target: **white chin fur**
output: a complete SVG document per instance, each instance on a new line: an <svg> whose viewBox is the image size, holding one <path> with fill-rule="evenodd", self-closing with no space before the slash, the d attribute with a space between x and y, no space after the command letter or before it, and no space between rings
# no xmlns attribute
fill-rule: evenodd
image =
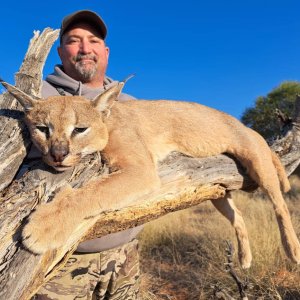
<svg viewBox="0 0 300 300"><path fill-rule="evenodd" d="M57 171L62 172L70 169L71 168L73 167L71 166L51 166Z"/></svg>

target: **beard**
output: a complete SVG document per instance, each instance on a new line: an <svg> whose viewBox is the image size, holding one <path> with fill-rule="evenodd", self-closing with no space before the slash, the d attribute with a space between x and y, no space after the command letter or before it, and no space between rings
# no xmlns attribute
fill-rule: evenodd
<svg viewBox="0 0 300 300"><path fill-rule="evenodd" d="M79 79L83 82L87 82L91 80L94 76L96 74L97 68L96 64L97 60L96 56L94 55L86 55L78 54L78 55L74 57L75 63L75 70L77 71ZM86 61L83 59L88 59L91 61Z"/></svg>

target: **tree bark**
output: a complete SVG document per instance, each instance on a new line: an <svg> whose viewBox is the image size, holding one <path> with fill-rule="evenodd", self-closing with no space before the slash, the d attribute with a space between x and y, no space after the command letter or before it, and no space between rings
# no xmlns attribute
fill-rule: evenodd
<svg viewBox="0 0 300 300"><path fill-rule="evenodd" d="M19 111L15 117L10 117L10 111L16 109L14 100L6 94L3 97L6 106L1 109L5 111L4 119L0 119L5 125L9 123L11 144L7 156L1 148L1 164L6 163L12 174L0 172L0 183L3 190L0 202L0 279L1 284L0 299L30 299L42 284L51 278L70 256L80 241L102 236L114 232L142 224L173 211L196 205L207 200L223 197L227 191L241 189L246 190L256 188L254 182L248 178L241 166L231 157L224 155L199 159L187 157L178 153L173 153L159 165L159 173L162 183L161 189L141 198L133 205L119 211L112 211L104 212L95 218L86 220L78 225L76 232L72 235L63 248L48 252L43 255L35 255L22 248L20 241L20 235L24 221L34 208L42 203L50 201L56 191L67 184L75 188L80 187L91 179L109 174L109 167L102 163L99 154L92 155L72 170L62 173L57 173L40 162L29 163L27 172L18 180L11 181L20 165L23 161L26 153L25 148L29 144L26 130L21 126ZM23 64L29 70L19 72L17 76L24 91L38 95L40 92L41 72L46 57L40 58L39 70L30 70L34 64L30 60L39 56L39 52L48 53L52 44L57 36L58 32L47 29L40 36L35 35L39 42L34 42L35 47L31 51L31 44ZM287 133L284 138L275 141L271 147L279 154L289 175L298 166L300 158L299 131L299 110L297 106L294 126ZM8 140L3 135L2 131L0 137L4 141Z"/></svg>
<svg viewBox="0 0 300 300"><path fill-rule="evenodd" d="M10 184L21 164L31 143L29 137L28 133L24 125L20 120L22 115L22 110L20 105L12 96L7 93L0 95L0 154L1 158L0 165L0 190L1 190ZM42 75L43 66L54 41L57 39L59 33L58 29L54 31L47 27L40 36L38 31L34 31L34 37L31 39L27 53L19 71L15 74L16 87L25 92L34 96L40 96L41 91Z"/></svg>

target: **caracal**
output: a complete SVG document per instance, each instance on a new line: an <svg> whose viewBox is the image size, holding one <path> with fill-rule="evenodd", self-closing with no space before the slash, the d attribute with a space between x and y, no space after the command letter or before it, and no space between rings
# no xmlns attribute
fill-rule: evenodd
<svg viewBox="0 0 300 300"><path fill-rule="evenodd" d="M100 150L110 165L119 169L106 178L91 181L81 188L75 189L68 187L57 193L51 202L41 205L31 214L23 232L23 242L27 248L36 253L43 253L48 250L61 247L84 218L95 216L106 210L120 209L133 203L138 197L160 188L160 179L157 172L157 163L174 150L193 157L204 157L227 153L233 155L247 169L248 173L266 193L272 202L279 227L284 248L288 257L296 263L300 263L300 245L292 225L289 212L281 192L280 186L285 193L290 187L285 171L276 154L272 152L263 138L257 133L229 115L214 109L195 103L159 100L137 100L118 102L117 99L125 82L120 82L93 100L88 100L80 96L52 96L45 100L32 97L2 81L7 90L25 107L25 120L28 127L34 144L40 151L46 163L59 171L63 171L76 165L82 157ZM230 209L235 212L240 220L237 226L240 231L240 239L248 242L242 217L230 199L214 200L215 206L235 225ZM251 254L247 244L242 264L246 267L250 266Z"/></svg>

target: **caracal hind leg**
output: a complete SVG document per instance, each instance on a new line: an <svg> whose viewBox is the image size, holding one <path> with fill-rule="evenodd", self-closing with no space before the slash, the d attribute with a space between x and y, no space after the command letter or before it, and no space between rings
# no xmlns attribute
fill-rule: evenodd
<svg viewBox="0 0 300 300"><path fill-rule="evenodd" d="M282 242L286 253L289 258L296 263L300 263L300 245L292 224L290 214L280 189L280 183L278 178L276 169L272 161L271 154L267 155L263 153L260 155L256 155L248 160L249 164L247 167L249 174L267 194L272 202L279 228Z"/></svg>
<svg viewBox="0 0 300 300"><path fill-rule="evenodd" d="M274 189L264 189L269 196L273 204L273 206L280 231L281 238L285 251L287 255L290 259L298 264L300 263L300 244L293 227L289 211L280 191L272 190Z"/></svg>
<svg viewBox="0 0 300 300"><path fill-rule="evenodd" d="M230 193L227 193L225 197L220 199L211 200L211 201L215 207L224 217L228 219L234 228L236 233L237 243L238 241L238 255L241 266L245 269L251 267L252 256L247 229L243 217L241 213L235 205L231 197Z"/></svg>

